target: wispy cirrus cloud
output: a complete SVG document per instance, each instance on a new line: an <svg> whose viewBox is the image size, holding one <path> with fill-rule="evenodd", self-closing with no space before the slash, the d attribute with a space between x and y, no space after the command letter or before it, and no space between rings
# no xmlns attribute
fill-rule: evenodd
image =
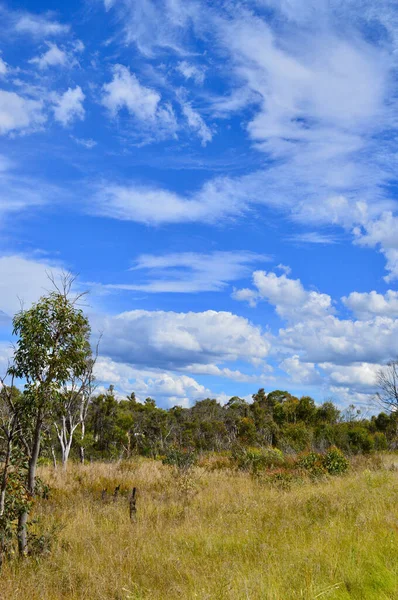
<svg viewBox="0 0 398 600"><path fill-rule="evenodd" d="M101 285L107 289L134 291L142 291L152 293L193 293L213 291L220 291L226 288L229 283L245 277L250 274L251 266L255 263L263 263L271 260L269 256L248 252L217 251L210 253L201 253L187 252L157 255L142 255L137 258L131 270L135 281L141 272L145 273L144 280L132 283L121 283Z"/></svg>

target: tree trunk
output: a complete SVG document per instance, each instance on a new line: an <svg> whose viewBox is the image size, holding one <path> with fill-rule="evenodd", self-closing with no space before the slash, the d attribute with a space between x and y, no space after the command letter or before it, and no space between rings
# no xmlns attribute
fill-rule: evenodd
<svg viewBox="0 0 398 600"><path fill-rule="evenodd" d="M79 450L80 458L80 463L84 465L85 459L85 449L83 443L84 443L85 431L85 422L83 418L81 417L80 421L81 427L81 438Z"/></svg>
<svg viewBox="0 0 398 600"><path fill-rule="evenodd" d="M2 477L0 491L0 517L4 515L5 507L6 490L8 479L8 473L10 462L11 457L12 445L11 439L7 439L7 447Z"/></svg>
<svg viewBox="0 0 398 600"><path fill-rule="evenodd" d="M57 461L55 452L54 447L55 446L51 446L51 454L52 454L54 470L57 470Z"/></svg>
<svg viewBox="0 0 398 600"><path fill-rule="evenodd" d="M27 488L29 494L33 497L35 493L36 473L38 457L39 457L42 425L42 410L39 409L36 420L33 440L31 454L28 467ZM26 556L28 551L27 528L27 524L29 513L28 507L21 511L18 520L18 548L20 556L22 557Z"/></svg>
<svg viewBox="0 0 398 600"><path fill-rule="evenodd" d="M29 511L25 510L20 513L18 520L18 534L17 532L18 540L18 548L20 557L26 557L28 549L27 538L27 528L28 512Z"/></svg>

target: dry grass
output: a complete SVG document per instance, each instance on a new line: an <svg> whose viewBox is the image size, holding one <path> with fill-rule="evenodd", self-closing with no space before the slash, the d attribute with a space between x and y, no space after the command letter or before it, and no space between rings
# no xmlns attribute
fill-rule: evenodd
<svg viewBox="0 0 398 600"><path fill-rule="evenodd" d="M17 560L7 563L0 578L0 599L5 600L165 600L184 599L232 600L349 599L378 600L398 598L398 472L371 462L364 467L357 464L350 475L315 484L292 485L291 489L277 489L247 475L225 470L209 472L202 468L195 469L191 475L176 477L172 469L157 462L138 459L130 463L112 464L72 465L66 475L44 468L41 475L52 487L51 497L36 508L36 516L50 527L54 524L62 526L51 554L37 559ZM137 522L129 522L127 491L134 485L139 489ZM105 486L112 490L120 482L125 493L116 501L101 502L101 491Z"/></svg>

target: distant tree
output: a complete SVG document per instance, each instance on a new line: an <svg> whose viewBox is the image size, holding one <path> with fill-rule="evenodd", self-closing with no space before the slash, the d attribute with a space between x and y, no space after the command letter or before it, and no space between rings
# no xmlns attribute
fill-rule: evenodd
<svg viewBox="0 0 398 600"><path fill-rule="evenodd" d="M88 354L86 365L84 372L72 378L59 393L57 400L52 411L52 417L54 426L61 450L61 458L63 467L66 468L76 429L80 426L81 431L80 440L80 460L84 464L84 448L85 426L88 408L91 399L94 386L94 380L93 369L96 361Z"/></svg>
<svg viewBox="0 0 398 600"><path fill-rule="evenodd" d="M398 410L398 360L394 360L389 362L386 366L380 369L377 374L377 383L379 390L376 394L377 400L382 407L389 412L394 412Z"/></svg>
<svg viewBox="0 0 398 600"><path fill-rule="evenodd" d="M316 412L315 419L317 423L323 423L331 425L337 423L340 417L340 412L334 404L330 401L326 401L321 405L317 408Z"/></svg>

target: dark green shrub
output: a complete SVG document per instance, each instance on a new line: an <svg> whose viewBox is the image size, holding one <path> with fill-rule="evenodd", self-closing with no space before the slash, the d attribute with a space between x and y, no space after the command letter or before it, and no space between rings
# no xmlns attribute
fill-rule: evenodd
<svg viewBox="0 0 398 600"><path fill-rule="evenodd" d="M374 441L372 437L367 429L361 426L356 426L348 431L348 442L350 451L354 453L370 453L374 448Z"/></svg>
<svg viewBox="0 0 398 600"><path fill-rule="evenodd" d="M374 449L377 451L383 451L388 449L388 442L385 434L381 432L377 432L373 435L374 445Z"/></svg>
<svg viewBox="0 0 398 600"><path fill-rule="evenodd" d="M281 437L278 444L281 449L286 452L292 450L295 452L301 452L310 447L311 447L313 432L312 434L312 429L308 428L305 424L300 422L301 423L293 423L285 424L281 432Z"/></svg>
<svg viewBox="0 0 398 600"><path fill-rule="evenodd" d="M327 473L331 475L340 475L348 471L349 465L349 461L339 449L333 446L326 454L323 458L323 466Z"/></svg>
<svg viewBox="0 0 398 600"><path fill-rule="evenodd" d="M180 449L176 447L168 449L165 455L162 460L162 463L166 465L171 465L183 470L188 469L192 467L197 463L198 459L197 454L191 450L187 449Z"/></svg>

